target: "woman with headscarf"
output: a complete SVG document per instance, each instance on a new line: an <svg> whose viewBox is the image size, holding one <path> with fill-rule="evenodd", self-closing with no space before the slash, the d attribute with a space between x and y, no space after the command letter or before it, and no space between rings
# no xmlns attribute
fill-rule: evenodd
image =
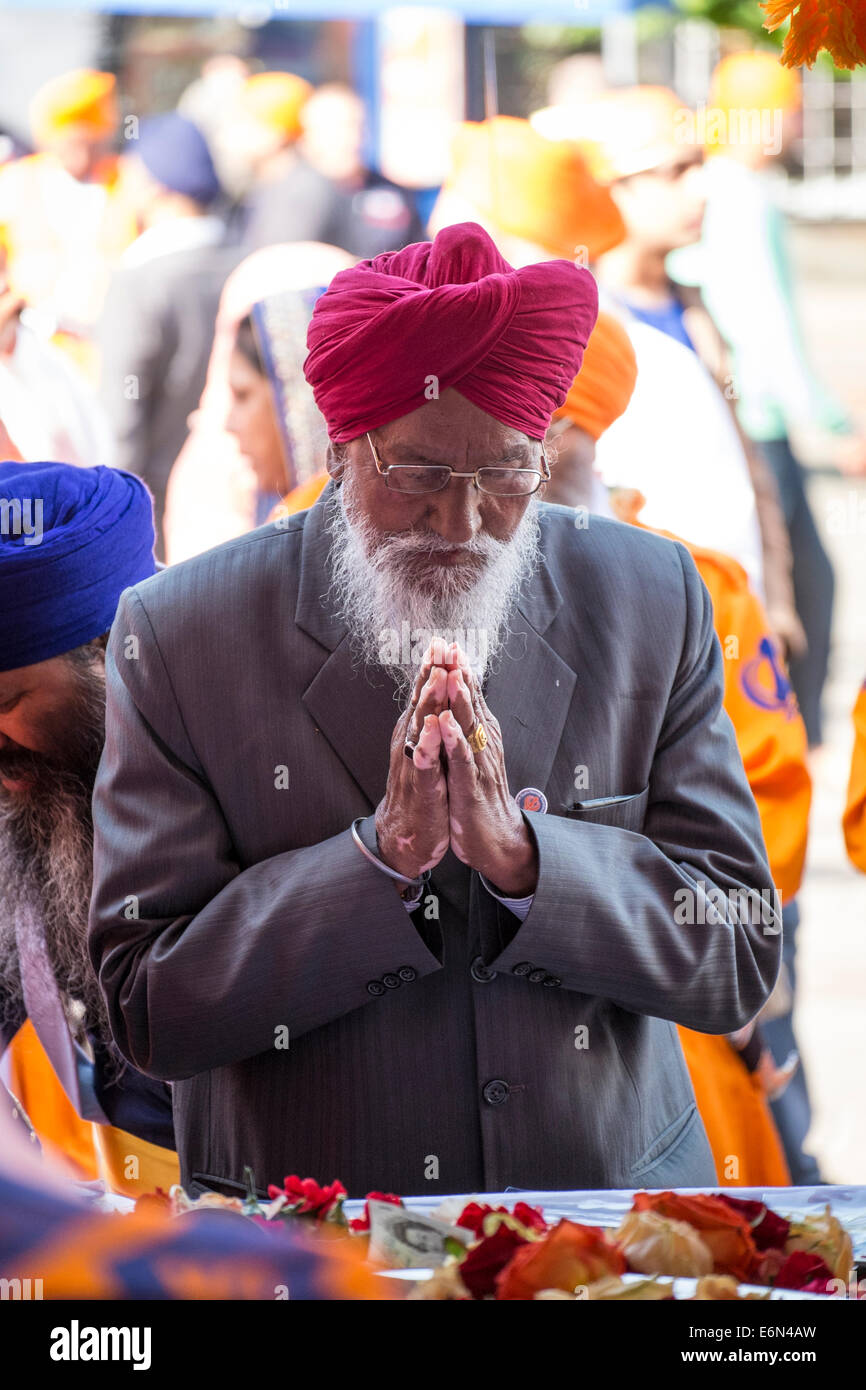
<svg viewBox="0 0 866 1390"><path fill-rule="evenodd" d="M335 273L354 264L354 259L341 249L320 243L309 242L263 248L244 259L227 280L221 298L205 388L198 411L191 417L191 431L172 471L168 484L164 528L167 561L171 563L190 557L257 526L263 508L256 471L228 424L232 405L231 374L239 327L259 301L285 291L312 291L326 287ZM306 350L302 345L299 369Z"/></svg>
<svg viewBox="0 0 866 1390"><path fill-rule="evenodd" d="M324 465L328 431L303 374L307 326L318 291L288 291L258 302L239 326L230 363L231 406L226 425L255 474L257 485L256 525L302 510L313 504L329 478Z"/></svg>

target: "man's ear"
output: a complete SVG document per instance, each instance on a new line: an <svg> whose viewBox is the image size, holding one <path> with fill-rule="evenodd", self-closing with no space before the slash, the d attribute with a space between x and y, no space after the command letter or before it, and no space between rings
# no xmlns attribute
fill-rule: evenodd
<svg viewBox="0 0 866 1390"><path fill-rule="evenodd" d="M341 486L348 461L346 444L340 444L329 441L326 458L326 467L330 476L337 486Z"/></svg>

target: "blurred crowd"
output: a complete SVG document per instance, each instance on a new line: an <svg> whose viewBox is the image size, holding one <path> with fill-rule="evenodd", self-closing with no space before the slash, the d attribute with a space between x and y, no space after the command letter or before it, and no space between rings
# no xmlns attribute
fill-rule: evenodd
<svg viewBox="0 0 866 1390"><path fill-rule="evenodd" d="M30 118L35 153L9 159L0 173L0 244L4 281L0 312L3 352L2 420L23 456L115 465L142 476L154 496L160 551L164 555L171 524L165 513L168 481L207 383L206 417L223 404L229 360L218 350L261 296L280 289L322 289L337 268L421 238L422 230L411 195L363 165L364 109L354 91L335 83L317 88L289 72L248 74L242 62L218 60L186 91L177 111L143 119L121 116L115 78L106 72L74 71L52 81L34 97ZM266 498L287 491L283 467L245 447L257 424L255 378L238 363L229 432L258 467L237 514L261 520ZM278 244L285 252L254 262L252 252Z"/></svg>
<svg viewBox="0 0 866 1390"><path fill-rule="evenodd" d="M537 111L526 120L500 115L455 130L451 169L425 225L413 195L365 164L364 103L338 82L317 87L288 72L256 72L231 57L210 64L171 113L124 116L114 76L99 71L70 71L33 95L31 153L10 149L0 174L0 455L7 460L102 464L137 474L153 495L157 560L170 565L312 504L324 487L326 432L303 375L307 324L316 299L339 271L465 221L481 224L513 267L561 257L590 266L599 283L603 308L579 377L548 433L554 469L545 499L665 532L687 542L711 595L726 668L726 702L761 818L774 879L784 907L784 965L776 990L758 1020L730 1038L679 1030L722 1183L752 1186L826 1181L808 1147L810 1096L794 1033L798 899L808 837L811 751L822 745L822 696L830 654L835 579L810 508L806 471L795 451L801 429L819 429L850 471L866 471L862 428L813 371L800 325L784 220L774 194L774 168L796 134L800 113L799 77L770 54L746 52L722 59L700 122L672 91L659 87L606 90ZM81 1177L104 1176L116 1191L141 1191L172 1180L173 1137L154 1094L113 1114L106 1088L97 1130L60 1086L47 1039L19 1016L8 1034L3 1076L39 1137ZM844 830L852 860L866 871L866 751L856 753ZM112 1159L107 1132L136 1133L153 1165L131 1184ZM0 754L15 736L0 705ZM89 1057L97 1068L101 1039L93 1026ZM860 736L866 741L866 708L857 707Z"/></svg>

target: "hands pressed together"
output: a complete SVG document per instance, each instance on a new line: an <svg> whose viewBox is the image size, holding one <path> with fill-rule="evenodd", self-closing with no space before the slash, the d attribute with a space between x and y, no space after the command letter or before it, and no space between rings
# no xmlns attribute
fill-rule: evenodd
<svg viewBox="0 0 866 1390"><path fill-rule="evenodd" d="M537 856L532 836L508 788L500 726L486 705L478 682L459 646L434 637L418 672L408 707L397 722L391 744L389 775L385 794L374 815L380 855L389 866L412 879L436 867L450 847L462 862L481 873L502 896L523 897L534 892L537 878ZM487 743L476 751L469 740L480 723L486 733Z"/></svg>

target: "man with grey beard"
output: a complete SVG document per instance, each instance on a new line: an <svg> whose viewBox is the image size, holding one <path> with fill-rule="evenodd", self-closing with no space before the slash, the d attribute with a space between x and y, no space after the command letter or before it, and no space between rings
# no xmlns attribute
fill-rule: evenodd
<svg viewBox="0 0 866 1390"><path fill-rule="evenodd" d="M5 616L0 642L0 1047L11 1042L28 1016L66 1094L81 1118L110 1126L171 1153L174 1143L169 1088L128 1068L113 1046L103 999L87 953L86 926L92 879L92 790L104 740L106 634L123 587L154 572L151 500L140 481L108 469L79 469L66 464L0 464L0 493L6 525L0 545L0 595ZM15 1081L26 1109L29 1097L27 1062L13 1051Z"/></svg>
<svg viewBox="0 0 866 1390"><path fill-rule="evenodd" d="M590 272L564 260L512 270L479 226L466 224L338 274L313 311L305 371L328 427L330 483L317 504L137 584L122 597L107 651L107 738L95 788L91 947L120 1051L148 1074L173 1080L182 1180L191 1188L243 1193L248 1166L260 1191L289 1173L341 1179L352 1194L710 1184L716 1176L674 1023L719 1033L743 1025L765 1001L778 972L779 929L739 917L735 891L771 884L757 813L722 703L723 677L709 599L684 547L602 518L578 529L570 512L537 500L550 473L542 443L553 412L565 399L596 317L597 296ZM684 892L696 900L701 928L678 926L674 911ZM705 899L733 904L708 916Z"/></svg>

